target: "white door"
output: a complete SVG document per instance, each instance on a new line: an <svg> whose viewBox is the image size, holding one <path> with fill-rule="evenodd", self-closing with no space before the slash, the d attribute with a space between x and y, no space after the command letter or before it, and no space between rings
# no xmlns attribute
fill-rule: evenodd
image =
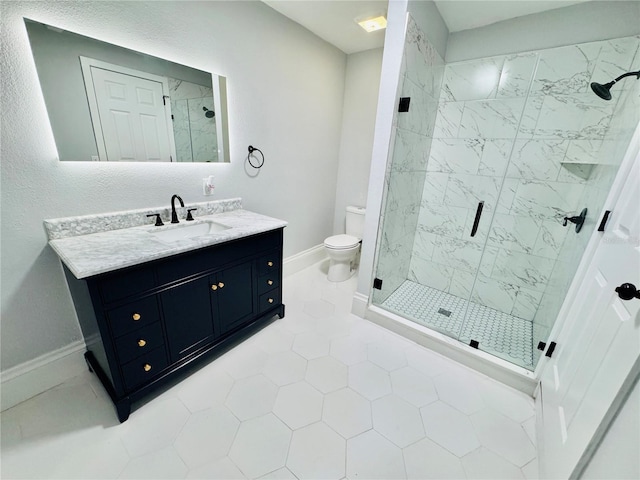
<svg viewBox="0 0 640 480"><path fill-rule="evenodd" d="M173 153L173 131L170 118L169 102L164 102L167 89L165 80L148 74L91 60L91 65L83 65L83 69L91 113L98 146L100 160L117 161L171 161Z"/></svg>
<svg viewBox="0 0 640 480"><path fill-rule="evenodd" d="M627 161L633 163L614 206L605 231L600 239L565 324L556 339L556 349L543 371L540 399L543 430L538 435L541 478L567 478L584 466L584 452L598 442L611 416L610 406L619 401L631 378L636 375L640 353L640 299L622 300L614 289L622 284L631 283L640 289L640 160L637 131L627 155Z"/></svg>

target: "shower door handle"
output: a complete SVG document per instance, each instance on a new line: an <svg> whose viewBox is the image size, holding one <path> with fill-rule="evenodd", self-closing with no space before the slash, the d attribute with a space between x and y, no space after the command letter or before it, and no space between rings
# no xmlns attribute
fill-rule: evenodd
<svg viewBox="0 0 640 480"><path fill-rule="evenodd" d="M484 201L480 201L478 205L473 225L470 236L473 237L476 235L484 204Z"/></svg>

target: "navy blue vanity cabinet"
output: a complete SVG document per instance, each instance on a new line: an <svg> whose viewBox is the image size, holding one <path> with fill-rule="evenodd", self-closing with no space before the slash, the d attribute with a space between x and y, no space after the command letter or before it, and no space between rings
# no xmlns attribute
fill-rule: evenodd
<svg viewBox="0 0 640 480"><path fill-rule="evenodd" d="M126 421L130 413L132 403L142 399L161 387L169 385L236 345L273 320L274 316L284 317L284 306L281 301L282 267L282 229L240 239L124 269L79 280L65 267L65 271L87 346L86 359L90 370L96 373L115 404L119 420Z"/></svg>

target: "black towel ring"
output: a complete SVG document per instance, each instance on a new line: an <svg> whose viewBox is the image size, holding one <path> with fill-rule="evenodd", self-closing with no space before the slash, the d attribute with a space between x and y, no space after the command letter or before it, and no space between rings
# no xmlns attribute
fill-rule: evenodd
<svg viewBox="0 0 640 480"><path fill-rule="evenodd" d="M247 159L249 163L252 167L257 169L261 168L264 164L264 155L262 151L261 150L250 145L248 148L248 154ZM252 158L253 154L255 151L259 152L261 156L261 161L257 165L252 162Z"/></svg>

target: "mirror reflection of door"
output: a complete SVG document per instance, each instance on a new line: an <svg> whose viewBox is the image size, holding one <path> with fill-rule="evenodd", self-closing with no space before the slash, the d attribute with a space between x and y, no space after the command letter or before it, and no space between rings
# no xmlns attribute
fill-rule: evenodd
<svg viewBox="0 0 640 480"><path fill-rule="evenodd" d="M84 57L80 57L85 85L100 161L172 161L176 158L171 121L171 108L168 99L168 83L166 78Z"/></svg>

